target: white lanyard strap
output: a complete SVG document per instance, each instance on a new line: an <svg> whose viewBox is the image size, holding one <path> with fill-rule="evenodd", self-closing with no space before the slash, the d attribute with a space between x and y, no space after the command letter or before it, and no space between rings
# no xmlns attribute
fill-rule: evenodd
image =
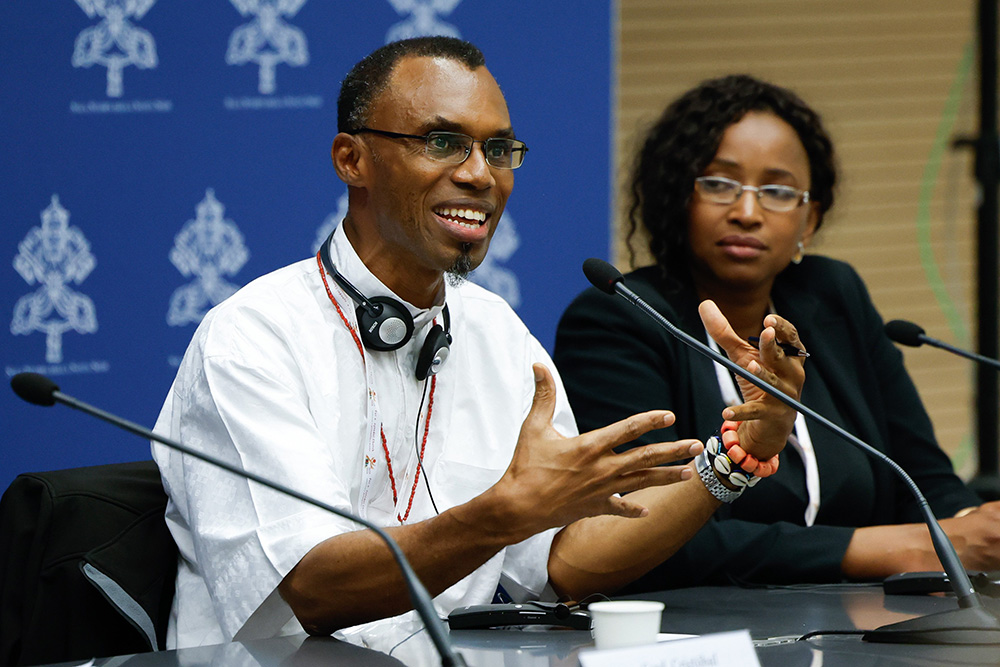
<svg viewBox="0 0 1000 667"><path fill-rule="evenodd" d="M807 428L805 418L801 413L797 413L794 432L789 437L789 442L803 460L805 473L806 485L809 500L804 517L806 526L812 526L818 513L820 504L820 482L818 470L818 463L809 432Z"/></svg>

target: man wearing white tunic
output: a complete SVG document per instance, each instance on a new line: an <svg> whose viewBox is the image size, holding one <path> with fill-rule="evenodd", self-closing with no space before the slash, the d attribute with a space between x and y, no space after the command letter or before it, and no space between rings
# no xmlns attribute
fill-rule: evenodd
<svg viewBox="0 0 1000 667"><path fill-rule="evenodd" d="M349 187L349 212L320 254L255 280L208 313L197 330L160 414L155 430L387 527L431 593L441 614L461 605L489 603L500 589L516 600L552 596L578 600L591 592L611 592L669 557L720 504L689 466L662 466L700 453L698 441L656 444L615 455L613 448L674 419L666 410L646 413L579 437L561 385L547 354L502 299L459 278L482 262L527 148L515 138L504 98L475 46L439 36L385 45L355 66L342 86L332 157L338 175ZM411 608L400 573L382 540L357 525L154 444L154 453L171 500L166 517L181 554L168 642L174 648L300 631L321 634L405 613ZM761 337L761 353L737 338L715 309L707 307L705 324L733 359L795 396L802 386L802 362L781 356L773 339L794 337L793 327L776 318ZM787 408L753 391L725 418L746 419L739 433L745 448L766 459L782 448L795 416ZM413 319L412 334L395 350L372 349L357 321L362 310L350 286L366 299L391 298ZM450 354L433 375L420 358L427 339L440 340L444 330L451 339Z"/></svg>

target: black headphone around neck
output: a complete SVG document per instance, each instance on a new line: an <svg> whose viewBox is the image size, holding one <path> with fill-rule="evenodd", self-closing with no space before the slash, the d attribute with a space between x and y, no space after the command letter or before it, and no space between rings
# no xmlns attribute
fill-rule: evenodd
<svg viewBox="0 0 1000 667"><path fill-rule="evenodd" d="M332 235L320 246L320 257L326 271L358 305L355 311L359 327L359 333L365 348L378 351L393 351L405 345L413 335L414 325L412 317L402 303L390 297L366 297L346 279L335 267L330 256L329 246ZM415 372L416 377L420 382L439 371L448 356L452 339L450 332L450 315L446 304L441 314L445 326L434 324L424 341L418 356Z"/></svg>

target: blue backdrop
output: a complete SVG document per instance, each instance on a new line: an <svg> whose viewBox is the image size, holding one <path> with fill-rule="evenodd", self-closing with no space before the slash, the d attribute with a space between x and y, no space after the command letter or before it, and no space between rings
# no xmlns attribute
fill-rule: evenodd
<svg viewBox="0 0 1000 667"><path fill-rule="evenodd" d="M329 163L329 146L334 135L336 95L341 78L356 60L388 40L422 34L454 34L478 44L506 95L517 134L531 146L488 259L473 278L507 298L546 347L551 348L555 324L567 302L586 284L579 267L584 257L608 255L611 35L611 0L202 0L54 0L0 3L0 129L0 257L2 359L6 377L30 370L50 375L67 393L151 427L193 330L205 310L254 277L309 255L343 213L346 192ZM7 390L0 391L0 420L5 440L0 465L0 490L20 472L149 458L147 443L66 408L29 407Z"/></svg>

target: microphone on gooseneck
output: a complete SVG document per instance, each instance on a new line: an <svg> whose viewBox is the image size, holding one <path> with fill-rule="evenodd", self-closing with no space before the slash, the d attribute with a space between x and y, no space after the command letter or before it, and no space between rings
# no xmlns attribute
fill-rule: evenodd
<svg viewBox="0 0 1000 667"><path fill-rule="evenodd" d="M885 324L884 329L888 337L893 341L897 343L913 347L923 346L925 330L918 325L912 322L904 320L893 320Z"/></svg>
<svg viewBox="0 0 1000 667"><path fill-rule="evenodd" d="M641 310L686 346L722 365L768 394L891 467L913 494L928 527L935 552L942 564L956 596L960 609L928 615L888 625L866 632L862 638L868 641L893 643L954 644L1000 644L1000 621L985 608L954 548L934 516L925 498L913 480L895 461L802 403L767 383L737 364L681 330L625 285L623 276L614 266L600 259L590 258L583 263L584 274L595 287L609 294L621 296Z"/></svg>
<svg viewBox="0 0 1000 667"><path fill-rule="evenodd" d="M54 405L56 401L55 394L60 388L52 380L45 376L34 373L21 373L14 376L11 380L11 386L17 396L30 403L46 407Z"/></svg>
<svg viewBox="0 0 1000 667"><path fill-rule="evenodd" d="M454 650L443 628L443 623L435 611L430 595L419 579L396 542L381 528L353 514L252 472L240 469L215 457L193 449L179 442L158 434L144 427L90 405L61 392L58 385L47 377L34 373L20 373L11 378L11 387L18 396L27 402L42 406L51 406L58 402L107 422L139 436L149 439L233 473L362 525L376 533L388 546L401 571L415 609L425 626L441 658L442 665L449 667L462 667L466 665L464 658Z"/></svg>
<svg viewBox="0 0 1000 667"><path fill-rule="evenodd" d="M896 343L913 347L919 347L924 344L943 349L957 355L992 367L1000 370L1000 362L995 359L964 350L937 339L925 335L925 330L915 323L904 320L893 320L885 324L884 328L888 337Z"/></svg>

